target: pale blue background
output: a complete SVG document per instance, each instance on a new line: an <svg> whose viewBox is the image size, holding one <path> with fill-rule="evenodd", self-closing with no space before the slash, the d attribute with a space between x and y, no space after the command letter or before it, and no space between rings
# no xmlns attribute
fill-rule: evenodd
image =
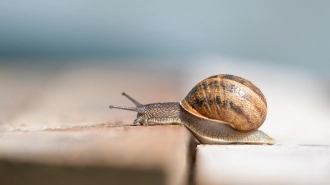
<svg viewBox="0 0 330 185"><path fill-rule="evenodd" d="M295 65L325 72L330 65L330 1L316 1L288 0L266 1L261 0L237 1L150 1L146 0L134 1L117 0L113 1L95 0L58 0L54 1L36 0L1 0L0 5L0 57L4 58L17 57L123 57L184 57L208 53L232 57L238 57L276 63Z"/></svg>

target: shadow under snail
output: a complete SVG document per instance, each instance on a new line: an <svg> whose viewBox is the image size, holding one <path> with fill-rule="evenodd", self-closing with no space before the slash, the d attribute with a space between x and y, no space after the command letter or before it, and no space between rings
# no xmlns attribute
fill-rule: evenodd
<svg viewBox="0 0 330 185"><path fill-rule="evenodd" d="M263 132L257 129L262 125L265 120L267 112L267 105L266 100L260 89L251 82L243 78L232 75L222 74L215 75L205 79L194 86L184 99L180 102L168 102L147 104L143 105L125 93L121 93L134 103L137 107L130 107L109 105L109 109L114 108L128 110L138 112L137 117L134 121L134 124L140 123L142 125L177 124L183 125L203 144L231 144L235 143L256 144L275 144L276 141Z"/></svg>

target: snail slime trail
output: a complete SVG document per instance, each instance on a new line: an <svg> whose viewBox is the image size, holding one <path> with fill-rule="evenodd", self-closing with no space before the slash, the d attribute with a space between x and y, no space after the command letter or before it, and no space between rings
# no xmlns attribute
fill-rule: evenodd
<svg viewBox="0 0 330 185"><path fill-rule="evenodd" d="M265 97L258 87L251 82L243 78L232 75L224 74L220 74L209 77L203 80L194 86L184 99L180 102L170 102L146 104L141 104L133 98L126 94L121 93L134 103L137 107L130 107L109 105L109 108L123 109L137 112L137 117L133 123L135 124L139 123L142 125L167 124L179 124L183 125L203 144L232 144L236 143L255 144L276 144L275 140L263 132L257 129L265 122L267 111L267 103Z"/></svg>

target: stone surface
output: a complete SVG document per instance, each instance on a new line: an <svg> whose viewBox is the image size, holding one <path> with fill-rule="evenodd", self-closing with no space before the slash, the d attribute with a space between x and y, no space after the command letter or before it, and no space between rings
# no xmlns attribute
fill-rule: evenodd
<svg viewBox="0 0 330 185"><path fill-rule="evenodd" d="M295 184L299 185L306 184L330 184L330 146L314 146L292 145L276 145L272 146L258 145L229 145L225 146L217 145L199 145L197 148L196 158L195 175L196 185L202 185L206 184L210 185L223 184L275 184Z"/></svg>

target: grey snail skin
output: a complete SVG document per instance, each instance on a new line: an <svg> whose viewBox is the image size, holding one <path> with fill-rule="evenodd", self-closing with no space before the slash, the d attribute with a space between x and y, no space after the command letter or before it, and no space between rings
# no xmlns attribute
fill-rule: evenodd
<svg viewBox="0 0 330 185"><path fill-rule="evenodd" d="M109 108L123 109L137 112L137 117L134 121L134 124L140 123L145 126L149 125L176 124L184 125L194 136L201 144L233 144L237 143L246 144L267 144L271 145L277 143L274 139L258 129L265 121L267 113L267 103L265 97L257 86L245 79L233 75L223 74L218 74L205 79L194 86L184 99L180 102L170 102L146 104L145 105L140 103L125 93L121 93L134 103L137 107L130 107L109 105Z"/></svg>

